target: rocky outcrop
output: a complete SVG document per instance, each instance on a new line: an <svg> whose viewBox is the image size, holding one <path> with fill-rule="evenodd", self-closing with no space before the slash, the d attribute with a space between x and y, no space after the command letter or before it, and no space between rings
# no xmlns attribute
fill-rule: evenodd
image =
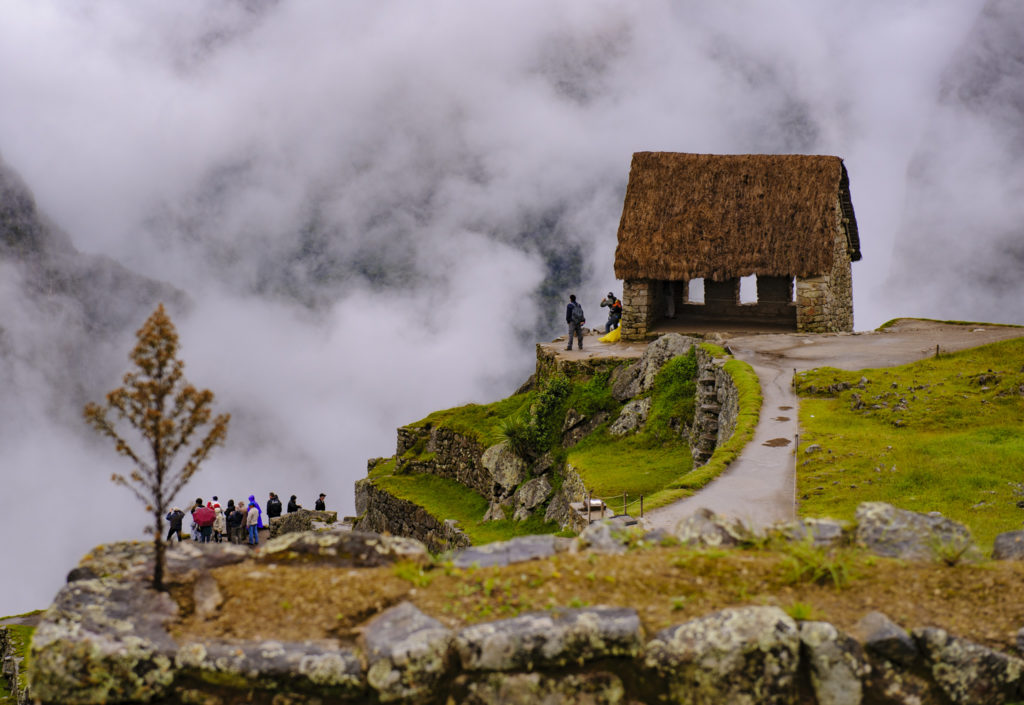
<svg viewBox="0 0 1024 705"><path fill-rule="evenodd" d="M641 399L634 399L630 401L621 409L618 417L609 429L609 433L616 436L624 436L637 431L645 425L650 412L652 400L649 396Z"/></svg>
<svg viewBox="0 0 1024 705"><path fill-rule="evenodd" d="M355 630L359 639L344 643L332 640L300 642L174 637L167 631L179 608L175 601L148 588L150 547L136 542L98 548L85 558L44 616L33 641L29 678L32 697L42 703L169 702L264 703L360 702L401 703L602 703L653 702L842 705L864 703L1010 703L1024 696L1024 660L927 626L907 632L880 613L868 614L849 635L821 620L798 623L776 606L742 606L720 610L647 635L637 611L628 607L555 608L495 621L449 627L409 602L383 608ZM245 562L260 565L300 562L305 571L318 565L377 566L402 561L430 561L420 542L366 533L334 531L290 534L267 542L257 553L234 546L177 546L168 553L168 576L174 583L193 583L193 594L210 594L211 568ZM491 547L475 547L452 556L455 567L498 565L541 558L569 548L570 539L525 537ZM604 522L608 541L629 541L628 532L615 532L616 522ZM572 550L588 550L580 538Z"/></svg>
<svg viewBox="0 0 1024 705"><path fill-rule="evenodd" d="M647 347L641 359L627 367L618 367L612 375L612 396L619 401L627 401L651 389L657 374L665 363L674 357L687 354L697 340L674 333L670 333L661 336Z"/></svg>
<svg viewBox="0 0 1024 705"><path fill-rule="evenodd" d="M933 560L938 559L952 561L978 556L969 530L964 526L936 513L922 514L897 508L883 502L865 502L858 507L855 517L857 525L856 534L857 543L882 556L912 560Z"/></svg>
<svg viewBox="0 0 1024 705"><path fill-rule="evenodd" d="M285 534L325 528L337 522L337 511L322 511L300 509L269 520L270 539Z"/></svg>

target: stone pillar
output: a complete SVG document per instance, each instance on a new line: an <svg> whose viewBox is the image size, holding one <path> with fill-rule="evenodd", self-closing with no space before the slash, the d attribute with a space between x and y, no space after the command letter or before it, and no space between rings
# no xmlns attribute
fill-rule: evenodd
<svg viewBox="0 0 1024 705"><path fill-rule="evenodd" d="M658 300L662 293L659 281L639 279L637 280L624 280L623 285L623 313L620 325L622 339L631 341L644 340L651 328L657 312L662 308Z"/></svg>
<svg viewBox="0 0 1024 705"><path fill-rule="evenodd" d="M836 225L833 241L833 263L828 272L815 277L798 278L796 284L797 330L801 332L848 332L853 330L852 272L845 231L842 225L842 213L838 200L835 205Z"/></svg>

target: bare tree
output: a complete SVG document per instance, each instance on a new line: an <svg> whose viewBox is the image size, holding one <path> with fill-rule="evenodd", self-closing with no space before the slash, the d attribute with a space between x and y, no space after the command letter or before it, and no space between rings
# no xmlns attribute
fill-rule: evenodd
<svg viewBox="0 0 1024 705"><path fill-rule="evenodd" d="M215 446L222 445L226 437L230 414L219 415L211 420L214 395L210 390L198 390L183 378L184 363L178 359L178 335L161 303L136 334L138 341L130 356L136 368L124 375L123 386L107 393L105 406L89 402L84 409L84 419L100 433L114 441L117 452L131 460L136 467L127 477L116 472L111 476L112 481L128 488L144 503L153 516L155 561L153 585L156 590L164 590L165 547L163 537L164 515L176 495L198 470L200 464ZM123 421L134 428L142 440L138 450L125 440L116 426ZM178 470L171 470L174 460L182 450L190 453ZM212 424L206 437L194 443L194 437L206 424Z"/></svg>

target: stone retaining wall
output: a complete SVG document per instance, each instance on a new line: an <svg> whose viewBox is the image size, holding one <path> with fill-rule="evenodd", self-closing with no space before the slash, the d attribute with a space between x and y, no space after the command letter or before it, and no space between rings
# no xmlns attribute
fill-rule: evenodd
<svg viewBox="0 0 1024 705"><path fill-rule="evenodd" d="M354 529L413 538L422 542L432 552L437 553L456 548L471 546L470 538L452 521L438 521L423 508L409 501L399 498L376 486L367 478L356 483L355 490L356 511L359 516Z"/></svg>
<svg viewBox="0 0 1024 705"><path fill-rule="evenodd" d="M723 367L724 362L716 361L712 354L699 345L696 349L698 370L697 374L698 386L693 425L690 434L690 443L694 458L695 467L706 463L714 449L729 439L735 429L739 411L739 397L738 390L732 377ZM714 384L702 384L700 380L714 378Z"/></svg>
<svg viewBox="0 0 1024 705"><path fill-rule="evenodd" d="M546 349L538 343L536 349L537 364L534 379L538 386L547 380L558 375L563 375L572 380L586 379L598 373L613 370L623 364L634 361L621 358L603 357L576 359L569 359L559 358L556 351Z"/></svg>
<svg viewBox="0 0 1024 705"><path fill-rule="evenodd" d="M7 626L0 626L0 677L6 679L11 694L20 705L31 702L28 688L22 689L19 685L22 675L22 671L24 666L22 658L17 655L17 647L13 633ZM0 703L4 698L0 697Z"/></svg>

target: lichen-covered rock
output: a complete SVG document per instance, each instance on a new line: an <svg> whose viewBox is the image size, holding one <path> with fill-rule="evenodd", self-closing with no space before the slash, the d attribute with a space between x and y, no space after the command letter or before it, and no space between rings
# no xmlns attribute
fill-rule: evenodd
<svg viewBox="0 0 1024 705"><path fill-rule="evenodd" d="M915 642L906 631L893 622L884 613L873 611L865 615L856 625L853 632L868 651L895 663L905 666L911 666L919 658L919 651Z"/></svg>
<svg viewBox="0 0 1024 705"><path fill-rule="evenodd" d="M482 519L483 522L500 521L506 519L505 513L501 503L492 501Z"/></svg>
<svg viewBox="0 0 1024 705"><path fill-rule="evenodd" d="M500 566L547 557L567 550L573 539L549 535L533 535L513 538L511 540L469 547L452 554L451 561L455 567L466 568L473 566L481 567Z"/></svg>
<svg viewBox="0 0 1024 705"><path fill-rule="evenodd" d="M860 705L863 698L862 678L871 670L865 660L862 648L855 640L841 633L830 623L813 621L800 624L800 637L808 656L812 685L818 705Z"/></svg>
<svg viewBox="0 0 1024 705"><path fill-rule="evenodd" d="M620 411L619 415L609 429L609 433L616 436L623 436L641 429L648 419L652 402L651 396L640 399L634 399L628 402Z"/></svg>
<svg viewBox="0 0 1024 705"><path fill-rule="evenodd" d="M799 662L800 637L795 621L778 608L765 606L726 609L660 632L647 645L645 664L657 677L665 679L674 702L707 705L725 703L740 705L784 704L796 702L796 675Z"/></svg>
<svg viewBox="0 0 1024 705"><path fill-rule="evenodd" d="M545 522L556 522L561 528L579 532L587 527L586 518L573 508L566 496L563 488L554 494L545 512L544 518Z"/></svg>
<svg viewBox="0 0 1024 705"><path fill-rule="evenodd" d="M215 615L223 602L223 596L216 581L210 573L204 571L193 584L193 600L197 617L207 619Z"/></svg>
<svg viewBox="0 0 1024 705"><path fill-rule="evenodd" d="M465 675L456 680L456 690L467 692L465 697L457 701L462 705L617 705L626 703L626 691L621 678L613 673L600 672L550 676L537 673L493 673L480 680L472 681Z"/></svg>
<svg viewBox="0 0 1024 705"><path fill-rule="evenodd" d="M977 705L1017 701L1024 697L1024 660L995 651L986 647L948 634L945 630L928 627L913 630L913 634L930 666L932 676L954 704Z"/></svg>
<svg viewBox="0 0 1024 705"><path fill-rule="evenodd" d="M425 546L418 540L395 536L388 536L359 531L339 531L335 532L311 532L288 534L269 541L257 555L257 560L264 562L308 561L313 560L325 565L367 567L386 565L402 560L429 561L429 554Z"/></svg>
<svg viewBox="0 0 1024 705"><path fill-rule="evenodd" d="M965 526L935 513L923 514L897 508L889 504L881 502L865 502L858 507L855 518L857 525L855 538L858 544L879 555L908 560L932 560L944 558L944 554L960 552L966 559L972 555L973 542L970 532Z"/></svg>
<svg viewBox="0 0 1024 705"><path fill-rule="evenodd" d="M287 684L308 688L312 686L328 688L338 696L355 697L365 693L366 687L361 658L353 649L317 642L282 642L267 640L246 642L193 641L183 644L177 652L175 663L183 675L196 679L234 687L244 692L253 689L278 689Z"/></svg>
<svg viewBox="0 0 1024 705"><path fill-rule="evenodd" d="M773 527L773 531L787 540L794 541L810 541L814 547L830 547L842 544L847 540L847 532L850 526L848 522L824 518L818 518L804 517L792 522Z"/></svg>
<svg viewBox="0 0 1024 705"><path fill-rule="evenodd" d="M591 417L587 417L581 414L574 409L570 409L563 424L562 433L562 447L569 448L578 443L608 419L609 414L605 412L599 412Z"/></svg>
<svg viewBox="0 0 1024 705"><path fill-rule="evenodd" d="M411 603L404 602L378 615L363 628L363 642L368 663L367 679L370 686L377 691L382 702L419 698L431 692L446 674L450 659L449 653L453 637L452 632L436 620L425 615Z"/></svg>
<svg viewBox="0 0 1024 705"><path fill-rule="evenodd" d="M585 528L575 540L577 550L587 549L596 553L611 554L620 554L626 552L629 536L624 519L607 519L600 521L595 521Z"/></svg>
<svg viewBox="0 0 1024 705"><path fill-rule="evenodd" d="M634 609L613 607L593 607L524 614L515 618L465 627L456 634L455 644L463 669L470 671L490 670L495 671L530 670L569 664L581 665L587 661L615 657L636 657L641 651L641 635L639 619Z"/></svg>
<svg viewBox="0 0 1024 705"><path fill-rule="evenodd" d="M169 579L186 580L218 567L240 563L251 557L252 551L248 546L226 543L199 543L191 541L169 543L166 555L166 574ZM151 565L146 566L151 569Z"/></svg>
<svg viewBox="0 0 1024 705"><path fill-rule="evenodd" d="M682 544L688 546L715 547L731 547L760 539L762 535L739 518L719 515L706 508L700 508L694 514L679 521L671 533Z"/></svg>
<svg viewBox="0 0 1024 705"><path fill-rule="evenodd" d="M551 496L552 490L552 486L548 476L542 476L530 480L524 483L514 494L514 499L517 509L523 509L529 512L544 502Z"/></svg>
<svg viewBox="0 0 1024 705"><path fill-rule="evenodd" d="M281 535L314 530L318 525L329 525L337 523L337 511L318 511L299 508L297 511L288 513L270 520L270 538L275 538Z"/></svg>
<svg viewBox="0 0 1024 705"><path fill-rule="evenodd" d="M655 377L665 363L674 357L687 354L694 343L694 339L674 333L668 333L649 344L640 360L626 368L619 368L613 373L612 384L612 396L619 401L626 401L653 387Z"/></svg>
<svg viewBox="0 0 1024 705"><path fill-rule="evenodd" d="M516 488L528 475L528 464L513 452L505 440L486 449L481 457L480 464L489 474L497 490L495 496L506 496L512 493Z"/></svg>
<svg viewBox="0 0 1024 705"><path fill-rule="evenodd" d="M137 700L146 701L163 695L174 679L174 657L176 646L163 625L177 615L177 606L167 594L158 592L139 582L124 582L109 578L75 581L62 588L51 607L46 611L33 636L29 677L32 696L46 703L101 703Z"/></svg>
<svg viewBox="0 0 1024 705"><path fill-rule="evenodd" d="M993 547L992 558L996 560L1024 560L1024 530L1019 530L999 534L996 538Z"/></svg>

